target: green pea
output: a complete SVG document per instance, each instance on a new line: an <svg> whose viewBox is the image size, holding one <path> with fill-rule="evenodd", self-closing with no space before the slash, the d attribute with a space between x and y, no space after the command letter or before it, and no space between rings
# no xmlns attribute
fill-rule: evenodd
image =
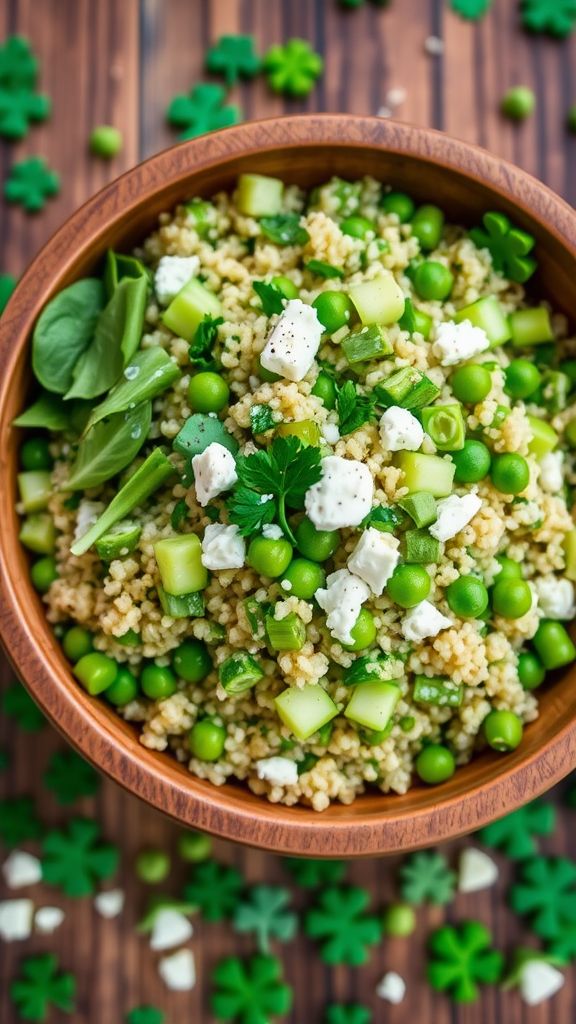
<svg viewBox="0 0 576 1024"><path fill-rule="evenodd" d="M335 382L328 374L321 371L319 374L313 387L311 393L322 401L325 407L330 410L335 408L336 404L337 394Z"/></svg>
<svg viewBox="0 0 576 1024"><path fill-rule="evenodd" d="M196 374L192 377L188 386L188 398L190 406L194 412L204 413L219 412L229 403L230 390L225 380L215 372L205 371Z"/></svg>
<svg viewBox="0 0 576 1024"><path fill-rule="evenodd" d="M415 910L411 905L404 903L398 903L390 906L386 909L383 915L382 922L384 934L391 937L407 937L415 931L417 922Z"/></svg>
<svg viewBox="0 0 576 1024"><path fill-rule="evenodd" d="M358 215L351 215L341 222L340 227L343 234L360 239L365 239L369 233L375 234L375 228L374 223L362 216Z"/></svg>
<svg viewBox="0 0 576 1024"><path fill-rule="evenodd" d="M326 576L324 571L317 562L302 558L295 558L291 562L283 576L281 586L289 595L305 600L311 600L317 589L324 586ZM283 587L284 582L291 586Z"/></svg>
<svg viewBox="0 0 576 1024"><path fill-rule="evenodd" d="M504 95L501 102L501 111L503 115L513 120L523 120L532 114L535 108L536 100L534 92L529 88L525 86L516 86L509 89Z"/></svg>
<svg viewBox="0 0 576 1024"><path fill-rule="evenodd" d="M121 151L123 142L122 135L118 129L109 125L101 125L93 129L89 138L89 147L92 153L104 159L111 159Z"/></svg>
<svg viewBox="0 0 576 1024"><path fill-rule="evenodd" d="M106 691L106 699L115 706L119 707L123 707L132 701L136 699L139 693L139 687L137 679L128 668L121 666L118 671L115 681L112 684Z"/></svg>
<svg viewBox="0 0 576 1024"><path fill-rule="evenodd" d="M522 651L518 656L518 679L525 690L534 690L544 682L546 671L544 667L537 656L531 652L527 651Z"/></svg>
<svg viewBox="0 0 576 1024"><path fill-rule="evenodd" d="M552 620L542 620L532 642L543 665L546 670L552 670L565 666L576 659L576 649L572 640L564 626L559 622Z"/></svg>
<svg viewBox="0 0 576 1024"><path fill-rule="evenodd" d="M526 459L515 453L506 453L494 456L491 467L491 477L494 487L502 493L516 495L524 491L529 482L529 468Z"/></svg>
<svg viewBox="0 0 576 1024"><path fill-rule="evenodd" d="M287 300L293 300L298 298L299 294L298 289L291 279L283 275L276 276L271 279L271 283L278 289Z"/></svg>
<svg viewBox="0 0 576 1024"><path fill-rule="evenodd" d="M213 845L211 837L204 833L190 831L182 833L178 839L177 847L180 858L187 863L198 863L208 859L212 856Z"/></svg>
<svg viewBox="0 0 576 1024"><path fill-rule="evenodd" d="M482 727L485 738L490 747L499 752L509 752L517 748L522 740L523 732L522 720L511 710L492 710L484 720Z"/></svg>
<svg viewBox="0 0 576 1024"><path fill-rule="evenodd" d="M153 700L161 700L169 697L176 692L177 686L176 677L170 668L156 665L157 664L148 664L143 668L140 681L142 690L147 697Z"/></svg>
<svg viewBox="0 0 576 1024"><path fill-rule="evenodd" d="M202 761L215 761L220 758L224 750L226 735L226 729L209 718L205 718L196 722L190 731L188 741L192 755Z"/></svg>
<svg viewBox="0 0 576 1024"><path fill-rule="evenodd" d="M416 720L414 716L403 716L399 719L398 724L402 731L407 733L412 731L416 723Z"/></svg>
<svg viewBox="0 0 576 1024"><path fill-rule="evenodd" d="M448 780L453 776L456 768L454 755L448 748L440 744L434 743L428 745L422 749L417 758L415 764L416 771L421 781L431 785L435 785Z"/></svg>
<svg viewBox="0 0 576 1024"><path fill-rule="evenodd" d="M508 557L503 555L496 556L501 568L496 577L496 581L501 581L505 579L522 579L522 569L520 563L516 562Z"/></svg>
<svg viewBox="0 0 576 1024"><path fill-rule="evenodd" d="M418 564L400 564L395 569L387 584L387 592L391 599L402 608L410 608L414 607L427 598L430 591L431 583L430 578L425 568Z"/></svg>
<svg viewBox="0 0 576 1024"><path fill-rule="evenodd" d="M533 362L523 358L518 358L511 361L511 362L505 370L505 390L508 395L515 399L520 400L526 399L536 391L542 380L542 375L537 367Z"/></svg>
<svg viewBox="0 0 576 1024"><path fill-rule="evenodd" d="M170 857L166 852L159 850L144 850L138 854L135 863L135 872L137 877L146 884L153 885L162 882L168 877L170 870Z"/></svg>
<svg viewBox="0 0 576 1024"><path fill-rule="evenodd" d="M276 578L282 575L287 569L292 557L292 547L286 539L272 539L261 536L253 539L249 546L247 556L247 563L260 575L271 578Z"/></svg>
<svg viewBox="0 0 576 1024"><path fill-rule="evenodd" d="M490 392L492 385L492 378L490 372L484 365L471 364L457 368L451 378L451 384L454 395L461 402L467 404L476 404L483 401Z"/></svg>
<svg viewBox="0 0 576 1024"><path fill-rule="evenodd" d="M488 606L489 597L487 589L483 582L474 575L462 575L446 588L446 599L451 610L461 618L477 618L481 616Z"/></svg>
<svg viewBox="0 0 576 1024"><path fill-rule="evenodd" d="M470 483L477 482L485 478L490 470L491 462L491 456L487 447L483 442L472 439L467 439L461 450L450 453L455 467L455 481L459 483Z"/></svg>
<svg viewBox="0 0 576 1024"><path fill-rule="evenodd" d="M73 673L89 694L95 696L107 690L115 681L118 671L118 665L114 660L99 652L90 652L81 657L74 666Z"/></svg>
<svg viewBox="0 0 576 1024"><path fill-rule="evenodd" d="M255 366L255 373L263 382L275 382L281 379L280 375L272 372L262 366L261 360L259 357Z"/></svg>
<svg viewBox="0 0 576 1024"><path fill-rule="evenodd" d="M381 207L385 213L396 215L401 223L405 223L413 217L415 209L415 204L411 197L402 192L395 191L391 191L384 196L381 203Z"/></svg>
<svg viewBox="0 0 576 1024"><path fill-rule="evenodd" d="M351 301L346 293L339 291L324 291L313 301L312 305L316 310L318 318L326 333L332 334L349 323L353 309Z"/></svg>
<svg viewBox="0 0 576 1024"><path fill-rule="evenodd" d="M59 576L56 565L55 559L51 556L45 556L34 563L31 568L30 573L32 582L35 589L41 593L46 593L49 589L51 585Z"/></svg>
<svg viewBox="0 0 576 1024"><path fill-rule="evenodd" d="M189 683L197 683L203 680L212 669L212 660L205 644L198 640L186 640L172 652L171 659L173 670L178 677Z"/></svg>
<svg viewBox="0 0 576 1024"><path fill-rule="evenodd" d="M373 614L367 608L362 608L354 626L350 631L353 641L351 644L343 644L346 650L355 652L366 649L373 644L376 638L377 629Z"/></svg>
<svg viewBox="0 0 576 1024"><path fill-rule="evenodd" d="M74 663L78 661L93 650L92 635L85 629L79 626L72 626L65 634L62 643L64 652L69 659Z"/></svg>
<svg viewBox="0 0 576 1024"><path fill-rule="evenodd" d="M298 550L305 557L317 562L323 562L329 559L336 551L340 543L340 536L338 531L327 531L317 530L309 519L305 518L297 525L295 536Z"/></svg>
<svg viewBox="0 0 576 1024"><path fill-rule="evenodd" d="M140 634L131 628L130 628L121 636L115 637L116 642L123 646L137 646L140 642Z"/></svg>
<svg viewBox="0 0 576 1024"><path fill-rule="evenodd" d="M532 594L529 584L522 579L506 578L501 580L497 576L492 593L492 604L494 612L506 619L518 619L527 613L532 606Z"/></svg>
<svg viewBox="0 0 576 1024"><path fill-rule="evenodd" d="M441 240L444 223L444 214L439 208L433 205L426 204L417 209L411 221L412 234L418 241L422 250L427 251L435 249Z"/></svg>
<svg viewBox="0 0 576 1024"><path fill-rule="evenodd" d="M451 293L454 282L454 277L450 270L438 261L426 260L417 266L414 275L414 286L419 296L425 300L436 300L441 301L447 299Z"/></svg>
<svg viewBox="0 0 576 1024"><path fill-rule="evenodd" d="M50 453L49 441L45 437L35 436L27 439L22 445L20 451L20 461L22 468L26 471L39 471L52 469L53 463L53 459Z"/></svg>

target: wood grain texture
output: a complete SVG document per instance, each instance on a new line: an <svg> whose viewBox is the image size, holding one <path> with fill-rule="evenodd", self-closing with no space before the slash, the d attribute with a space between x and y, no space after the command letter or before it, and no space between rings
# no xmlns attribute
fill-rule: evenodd
<svg viewBox="0 0 576 1024"><path fill-rule="evenodd" d="M114 175L172 142L162 114L172 93L185 91L200 77L204 48L220 32L253 31L261 47L296 34L308 38L327 55L326 75L308 101L285 103L268 92L263 81L240 86L233 95L249 117L274 116L284 111L339 110L374 114L391 86L404 86L409 94L398 115L410 122L442 128L461 138L481 144L543 178L570 201L576 201L576 141L563 132L564 111L574 98L576 39L560 44L519 34L514 0L495 0L494 11L478 26L466 25L445 9L442 0L393 0L389 12L378 12L370 3L357 12L341 12L331 0L103 0L7 0L0 8L0 37L17 30L31 37L44 62L42 85L55 99L52 123L35 129L25 143L0 149L0 169L4 176L12 159L36 152L45 154L63 177L62 195L37 219L1 206L2 269L20 273L54 228L80 203ZM87 901L71 906L61 932L52 939L34 938L25 948L0 946L0 1022L16 1024L7 996L7 984L22 953L56 947L64 965L78 973L80 1000L73 1024L119 1024L126 1009L147 1001L166 1009L169 1024L184 1021L212 1022L205 1000L209 971L220 956L238 949L248 953L251 943L234 939L228 929L199 924L194 942L200 984L190 996L168 995L156 975L156 959L132 930L145 893L132 879L132 858L143 845L174 845L176 830L170 823L107 782L97 800L80 805L80 811L97 816L108 836L123 847L122 883L128 891L127 911L118 922L103 922ZM289 1024L316 1024L327 1000L359 1000L374 1006L377 1022L389 1019L406 1024L417 1015L426 1024L519 1023L528 1018L515 995L486 994L481 1004L454 1012L446 1000L433 997L421 980L425 934L443 918L439 911L420 914L418 934L411 941L382 944L362 971L324 969L304 939L286 949L283 958L289 979L296 987L296 1006ZM45 819L62 820L53 800L42 794L39 779L51 749L62 744L50 733L12 743L12 725L0 721L0 745L10 744L16 753L9 772L0 779L4 792L37 792ZM448 917L478 916L494 929L499 946L509 948L518 938L517 927L503 907L506 873L497 891L460 898ZM501 121L496 109L504 88L520 81L538 89L539 111L533 122L518 128ZM112 121L124 132L125 151L109 166L88 158L84 143L91 126ZM241 866L251 881L286 877L277 860L266 854L219 843L219 857ZM369 886L378 907L393 897L395 862L370 860L350 868L351 878ZM556 1001L530 1012L530 1024L568 1023L574 1015L576 986L573 975ZM386 968L398 969L410 982L406 1003L392 1010L374 998L374 985ZM574 855L573 818L567 817L547 849ZM447 51L443 61L425 55L422 41L431 32L444 36ZM48 890L38 904L54 901ZM564 715L563 700L558 698L557 714ZM169 886L177 892L178 875Z"/></svg>

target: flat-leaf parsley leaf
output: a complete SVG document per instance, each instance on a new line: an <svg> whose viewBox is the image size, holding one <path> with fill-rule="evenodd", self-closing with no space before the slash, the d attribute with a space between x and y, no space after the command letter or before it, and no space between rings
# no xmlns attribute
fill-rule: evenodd
<svg viewBox="0 0 576 1024"><path fill-rule="evenodd" d="M225 320L221 317L212 318L207 313L198 326L189 348L189 362L202 370L214 370L215 362L213 355L213 349L218 336L218 328Z"/></svg>
<svg viewBox="0 0 576 1024"><path fill-rule="evenodd" d="M262 309L266 316L271 316L275 314L281 314L284 309L285 297L280 290L274 284L261 281L253 281L253 288L261 301Z"/></svg>
<svg viewBox="0 0 576 1024"><path fill-rule="evenodd" d="M337 409L339 417L339 429L342 436L352 433L365 423L370 421L374 415L375 399L371 396L361 395L352 381L346 381L342 386L337 388Z"/></svg>

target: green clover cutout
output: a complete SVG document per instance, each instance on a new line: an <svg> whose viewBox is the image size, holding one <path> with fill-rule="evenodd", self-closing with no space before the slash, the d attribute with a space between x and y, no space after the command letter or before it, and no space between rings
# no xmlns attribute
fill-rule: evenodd
<svg viewBox="0 0 576 1024"><path fill-rule="evenodd" d="M30 957L23 961L20 975L10 984L10 996L21 1018L27 1021L42 1022L46 1020L49 1011L52 1006L68 1014L73 1012L75 1008L76 981L74 976L67 972L58 972L58 961L55 955L48 953Z"/></svg>
<svg viewBox="0 0 576 1024"><path fill-rule="evenodd" d="M503 213L489 212L482 217L484 228L473 228L468 234L478 248L488 249L492 257L492 263L495 270L502 273L511 280L523 284L534 274L538 263L527 255L534 249L535 240L531 235L513 226L508 218Z"/></svg>
<svg viewBox="0 0 576 1024"><path fill-rule="evenodd" d="M234 914L239 903L244 884L242 876L235 868L223 865L215 861L205 861L195 866L192 879L184 889L184 899L189 903L198 907L204 919L211 922L216 922L229 918Z"/></svg>
<svg viewBox="0 0 576 1024"><path fill-rule="evenodd" d="M36 84L38 72L38 62L31 50L29 43L23 36L9 36L0 48L0 88L21 89L33 89Z"/></svg>
<svg viewBox="0 0 576 1024"><path fill-rule="evenodd" d="M402 865L400 869L400 892L403 899L409 903L418 904L428 903L440 905L450 903L455 896L456 874L450 868L444 856L436 850L424 850L412 854Z"/></svg>
<svg viewBox="0 0 576 1024"><path fill-rule="evenodd" d="M119 857L117 848L109 844L99 842L100 830L97 822L86 819L72 819L65 830L54 830L48 833L42 842L42 876L44 881L59 888L67 895L74 899L94 893L97 883L111 877L117 869Z"/></svg>
<svg viewBox="0 0 576 1024"><path fill-rule="evenodd" d="M46 786L55 796L59 804L65 806L73 803L80 798L93 796L99 789L101 780L97 772L79 755L72 749L54 753L50 760L48 767L44 775L44 781Z"/></svg>
<svg viewBox="0 0 576 1024"><path fill-rule="evenodd" d="M225 35L220 37L217 43L207 51L206 66L210 72L223 75L228 87L234 86L240 78L252 78L260 71L262 64L261 60L254 48L254 38L249 35Z"/></svg>
<svg viewBox="0 0 576 1024"><path fill-rule="evenodd" d="M306 889L312 889L324 886L334 886L339 884L344 878L346 871L346 866L345 862L338 860L306 858L286 858L282 861L299 887Z"/></svg>
<svg viewBox="0 0 576 1024"><path fill-rule="evenodd" d="M474 1002L479 994L478 984L494 984L500 980L504 964L504 958L501 953L491 948L491 935L488 929L479 922L471 920L456 926L445 925L432 933L429 942L430 957L427 968L427 977L433 989L449 993L456 1003Z"/></svg>
<svg viewBox="0 0 576 1024"><path fill-rule="evenodd" d="M164 1024L165 1020L165 1016L163 1012L156 1008L151 1006L141 1006L134 1009L127 1013L125 1018L126 1024Z"/></svg>
<svg viewBox="0 0 576 1024"><path fill-rule="evenodd" d="M566 926L571 924L576 917L576 863L563 857L549 857L539 856L525 862L521 866L519 879L510 889L509 899L511 908L518 914L529 917L532 930L540 937L546 939L556 939L561 937Z"/></svg>
<svg viewBox="0 0 576 1024"><path fill-rule="evenodd" d="M356 1004L334 1004L328 1007L327 1006L324 1024L371 1024L372 1018L372 1013L367 1007Z"/></svg>
<svg viewBox="0 0 576 1024"><path fill-rule="evenodd" d="M177 95L170 103L166 114L168 122L173 126L183 129L177 138L185 140L238 123L241 119L239 108L234 105L224 106L226 91L221 85L210 83L199 83L193 87L189 95Z"/></svg>
<svg viewBox="0 0 576 1024"><path fill-rule="evenodd" d="M538 851L534 836L548 836L553 832L556 820L556 810L552 804L537 800L520 808L508 815L482 828L477 834L483 844L500 850L513 860L520 860L531 857Z"/></svg>
<svg viewBox="0 0 576 1024"><path fill-rule="evenodd" d="M561 964L566 964L572 962L576 959L576 922L564 923L561 931L552 939L546 942L547 953Z"/></svg>
<svg viewBox="0 0 576 1024"><path fill-rule="evenodd" d="M376 944L381 939L382 929L378 918L365 913L369 900L369 894L362 888L350 886L349 887L329 888L320 893L317 904L305 915L305 932L309 937L320 941L320 955L324 962L330 965L345 964L352 966L360 966L368 960L369 946Z"/></svg>
<svg viewBox="0 0 576 1024"><path fill-rule="evenodd" d="M24 796L0 800L0 841L9 849L16 847L23 843L40 838L42 834L42 826L38 818L34 801L31 797Z"/></svg>
<svg viewBox="0 0 576 1024"><path fill-rule="evenodd" d="M48 97L23 88L15 89L0 86L0 136L13 140L21 139L27 134L31 122L41 122L49 116L51 111L51 103Z"/></svg>
<svg viewBox="0 0 576 1024"><path fill-rule="evenodd" d="M3 312L15 288L16 280L12 274L0 274L0 314Z"/></svg>
<svg viewBox="0 0 576 1024"><path fill-rule="evenodd" d="M20 204L28 212L38 212L43 208L47 199L58 194L60 187L60 178L54 171L50 170L45 160L41 157L31 157L14 164L11 169L9 176L4 185L4 196L9 202Z"/></svg>
<svg viewBox="0 0 576 1024"><path fill-rule="evenodd" d="M269 84L273 91L283 94L296 97L304 97L309 94L323 70L324 65L323 58L315 52L307 40L295 38L289 40L283 45L272 46L265 55L263 64Z"/></svg>
<svg viewBox="0 0 576 1024"><path fill-rule="evenodd" d="M290 941L296 934L298 923L297 915L289 909L291 895L289 891L278 886L258 885L252 888L247 896L236 908L233 920L233 926L236 931L242 933L254 933L259 952L265 954L270 953L270 939L276 939L282 942Z"/></svg>
<svg viewBox="0 0 576 1024"><path fill-rule="evenodd" d="M36 732L45 726L46 721L40 709L20 682L15 680L2 695L2 709L6 715L15 721L20 729L25 732Z"/></svg>
<svg viewBox="0 0 576 1024"><path fill-rule="evenodd" d="M573 31L576 20L576 0L521 0L521 17L523 26L529 31L540 33L547 33L560 38L566 37Z"/></svg>
<svg viewBox="0 0 576 1024"><path fill-rule="evenodd" d="M271 1017L284 1015L290 1010L292 1003L292 989L282 981L281 965L276 957L257 955L248 960L232 957L225 959L218 964L213 973L214 990L211 996L211 1004L214 1015L221 1021L235 1021L239 1024L270 1024Z"/></svg>
<svg viewBox="0 0 576 1024"><path fill-rule="evenodd" d="M473 20L477 20L486 14L492 5L493 0L450 0L450 5L452 9L464 19Z"/></svg>

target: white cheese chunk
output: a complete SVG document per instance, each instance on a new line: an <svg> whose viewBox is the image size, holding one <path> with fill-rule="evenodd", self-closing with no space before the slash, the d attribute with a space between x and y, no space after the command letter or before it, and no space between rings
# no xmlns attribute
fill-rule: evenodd
<svg viewBox="0 0 576 1024"><path fill-rule="evenodd" d="M172 908L165 908L158 911L155 917L150 940L150 948L155 951L162 951L173 948L187 942L193 933L192 924L184 914Z"/></svg>
<svg viewBox="0 0 576 1024"><path fill-rule="evenodd" d="M267 539L277 540L282 539L284 535L282 530L280 526L276 524L265 524L262 529L262 535Z"/></svg>
<svg viewBox="0 0 576 1024"><path fill-rule="evenodd" d="M572 619L576 613L576 606L574 598L574 586L570 580L553 576L534 578L533 584L538 600L539 609L544 617L554 619Z"/></svg>
<svg viewBox="0 0 576 1024"><path fill-rule="evenodd" d="M193 276L197 274L200 265L199 258L193 255L188 257L174 256L163 256L160 260L154 276L154 290L160 305L167 306Z"/></svg>
<svg viewBox="0 0 576 1024"><path fill-rule="evenodd" d="M34 905L31 899L22 898L0 902L0 939L7 941L25 940L29 938L32 932L32 927L34 911Z"/></svg>
<svg viewBox="0 0 576 1024"><path fill-rule="evenodd" d="M54 906L44 906L37 910L34 917L34 926L36 931L40 934L48 935L54 933L63 922L65 918L65 913L61 908Z"/></svg>
<svg viewBox="0 0 576 1024"><path fill-rule="evenodd" d="M542 457L540 461L540 484L543 490L549 493L557 494L561 492L564 484L563 461L564 456L562 452L549 452Z"/></svg>
<svg viewBox="0 0 576 1024"><path fill-rule="evenodd" d="M444 629L452 625L452 621L445 616L428 601L424 600L409 611L404 617L401 624L402 635L409 641L418 642L426 638L435 636Z"/></svg>
<svg viewBox="0 0 576 1024"><path fill-rule="evenodd" d="M273 756L268 758L262 759L256 762L256 770L258 778L278 786L292 786L296 784L298 780L298 774L296 762L288 758L280 756Z"/></svg>
<svg viewBox="0 0 576 1024"><path fill-rule="evenodd" d="M96 521L104 510L105 504L99 501L92 501L87 499L80 502L76 515L76 522L74 534L74 541L78 541Z"/></svg>
<svg viewBox="0 0 576 1024"><path fill-rule="evenodd" d="M545 1001L557 993L563 986L565 982L565 977L557 968L543 960L534 959L527 962L521 969L519 983L521 997L528 1005L533 1006Z"/></svg>
<svg viewBox="0 0 576 1024"><path fill-rule="evenodd" d="M391 451L397 451L404 450L415 451L419 449L424 439L425 435L422 425L418 420L409 410L396 406L391 406L382 415L379 426L382 443L385 449Z"/></svg>
<svg viewBox="0 0 576 1024"><path fill-rule="evenodd" d="M202 551L201 560L203 565L210 570L240 569L244 565L245 559L246 547L244 538L240 535L238 525L226 525L217 523L206 526L202 542Z"/></svg>
<svg viewBox="0 0 576 1024"><path fill-rule="evenodd" d="M288 300L283 312L276 321L269 335L260 358L261 365L267 370L294 382L302 380L311 368L318 350L324 329L317 316L316 309L298 299Z"/></svg>
<svg viewBox="0 0 576 1024"><path fill-rule="evenodd" d="M203 508L215 497L221 493L230 489L237 481L236 465L234 457L228 449L218 442L212 442L202 453L195 455L192 459L192 468L194 473L196 498Z"/></svg>
<svg viewBox="0 0 576 1024"><path fill-rule="evenodd" d="M168 988L173 991L189 991L194 988L196 981L195 963L193 953L189 950L183 949L171 955L160 960L159 971L160 976Z"/></svg>
<svg viewBox="0 0 576 1024"><path fill-rule="evenodd" d="M327 576L327 587L316 590L314 597L319 605L327 614L326 623L333 637L343 643L348 644L353 642L351 632L357 620L361 609L362 603L370 597L370 589L365 582L345 569L341 569Z"/></svg>
<svg viewBox="0 0 576 1024"><path fill-rule="evenodd" d="M336 444L340 437L340 432L337 424L325 422L321 427L322 435L325 441L329 444Z"/></svg>
<svg viewBox="0 0 576 1024"><path fill-rule="evenodd" d="M320 530L334 530L340 528L358 526L369 512L372 506L374 484L370 469L362 462L333 455L322 458L322 478L309 488L305 496L305 506L307 514L316 528Z"/></svg>
<svg viewBox="0 0 576 1024"><path fill-rule="evenodd" d="M399 540L388 533L383 532L370 526L363 533L359 541L347 562L349 570L367 583L375 595L380 596L398 563L400 558L399 551Z"/></svg>
<svg viewBox="0 0 576 1024"><path fill-rule="evenodd" d="M42 875L40 860L36 857L24 851L13 850L4 863L2 867L2 871L7 887L11 889L15 889L36 884L41 881Z"/></svg>
<svg viewBox="0 0 576 1024"><path fill-rule="evenodd" d="M469 359L490 347L490 342L484 330L475 326L467 319L459 323L450 321L439 324L436 330L436 334L432 349L433 353L438 359L442 366L450 366Z"/></svg>
<svg viewBox="0 0 576 1024"><path fill-rule="evenodd" d="M459 871L458 890L463 893L469 893L478 891L494 885L498 878L499 874L498 866L491 857L483 851L473 847L468 847L462 850L459 861Z"/></svg>
<svg viewBox="0 0 576 1024"><path fill-rule="evenodd" d="M482 506L482 500L474 493L469 493L463 496L452 495L437 502L437 521L429 527L431 536L443 542L453 538L472 520Z"/></svg>
<svg viewBox="0 0 576 1024"><path fill-rule="evenodd" d="M384 976L379 983L376 989L377 996L393 1004L398 1004L403 1001L406 991L406 984L403 978L397 972L389 971Z"/></svg>
<svg viewBox="0 0 576 1024"><path fill-rule="evenodd" d="M122 912L125 900L125 895L122 889L118 888L98 893L94 899L94 904L95 908L100 915L107 919L112 919L118 916Z"/></svg>

